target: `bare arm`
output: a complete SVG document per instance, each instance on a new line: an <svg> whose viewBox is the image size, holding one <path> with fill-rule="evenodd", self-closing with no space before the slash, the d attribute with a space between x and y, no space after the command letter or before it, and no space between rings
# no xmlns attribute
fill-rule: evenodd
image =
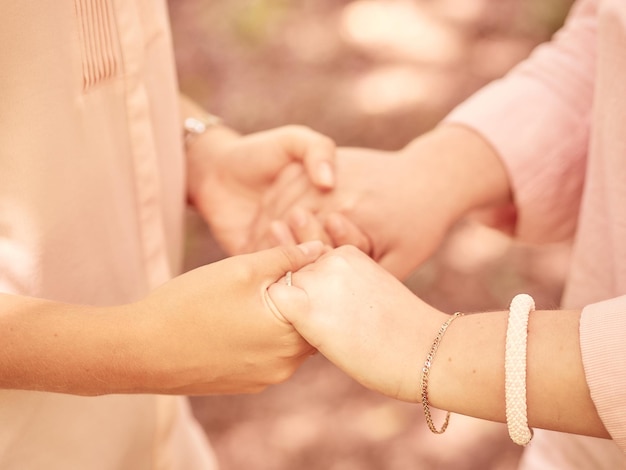
<svg viewBox="0 0 626 470"><path fill-rule="evenodd" d="M146 372L141 365L141 332L135 316L126 314L121 307L101 308L66 304L31 298L1 294L0 302L0 335L2 342L0 349L0 388L61 392L90 395L127 391L143 382L141 375Z"/></svg>
<svg viewBox="0 0 626 470"><path fill-rule="evenodd" d="M278 284L271 287L270 295L279 310L313 346L346 372L367 387L392 397L411 402L420 402L420 377L423 364L438 330L448 316L420 300L401 283L364 254L352 247L342 247L324 256L316 262L293 275L294 288ZM579 311L540 311L530 314L527 361L528 414L530 426L594 436L609 437L591 400L584 374L579 343ZM463 316L453 322L445 335L431 368L428 391L432 406L468 415L501 422L505 420L504 375L505 340L507 312L491 312Z"/></svg>
<svg viewBox="0 0 626 470"><path fill-rule="evenodd" d="M579 336L580 311L536 311L531 314L529 324L527 359L527 400L529 425L534 427L599 437L609 437L597 413L587 386L581 356ZM447 333L438 353L430 376L429 395L434 406L467 415L505 423L504 390L504 364L505 336L508 312L490 312L464 316L456 320Z"/></svg>
<svg viewBox="0 0 626 470"><path fill-rule="evenodd" d="M0 299L0 388L45 391L85 395L97 395L113 393L155 393L178 394L243 393L260 391L268 385L286 380L313 350L291 326L278 317L266 297L266 288L290 270L295 270L316 259L324 249L319 242L302 246L282 247L230 258L193 270L166 283L138 302L114 307L87 307L3 294Z"/></svg>

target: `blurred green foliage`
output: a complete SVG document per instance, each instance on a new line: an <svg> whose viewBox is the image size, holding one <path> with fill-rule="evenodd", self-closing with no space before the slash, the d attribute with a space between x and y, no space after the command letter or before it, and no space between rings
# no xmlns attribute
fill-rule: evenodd
<svg viewBox="0 0 626 470"><path fill-rule="evenodd" d="M574 0L527 0L522 3L522 11L518 19L518 23L525 25L525 30L538 31L545 34L545 32L554 33L562 26Z"/></svg>
<svg viewBox="0 0 626 470"><path fill-rule="evenodd" d="M280 26L283 20L287 18L291 3L287 0L248 0L248 1L236 3L230 11L232 30L241 42L249 46L261 46L269 40Z"/></svg>

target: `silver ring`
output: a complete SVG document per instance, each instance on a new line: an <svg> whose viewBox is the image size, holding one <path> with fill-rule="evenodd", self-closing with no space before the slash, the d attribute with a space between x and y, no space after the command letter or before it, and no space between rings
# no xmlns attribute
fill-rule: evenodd
<svg viewBox="0 0 626 470"><path fill-rule="evenodd" d="M286 274L286 285L288 286L292 286L292 272L290 271L289 270Z"/></svg>

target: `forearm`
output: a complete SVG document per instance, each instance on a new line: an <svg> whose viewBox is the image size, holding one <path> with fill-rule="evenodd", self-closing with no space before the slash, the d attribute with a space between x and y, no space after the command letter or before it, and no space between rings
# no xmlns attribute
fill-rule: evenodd
<svg viewBox="0 0 626 470"><path fill-rule="evenodd" d="M141 350L137 337L137 329L132 322L132 315L127 314L124 308L100 308L66 304L31 298L1 294L0 299L0 335L2 342L0 349L0 388L45 391L83 395L98 395L108 393L135 392L142 381Z"/></svg>
<svg viewBox="0 0 626 470"><path fill-rule="evenodd" d="M580 311L542 311L531 314L529 324L527 362L527 399L529 424L540 428L603 437L609 437L591 399L583 369L579 339ZM464 316L455 322L447 332L431 371L429 383L429 396L432 406L463 414L501 422L505 421L504 365L507 312L495 312ZM455 125L444 125L415 140L402 151L419 170L432 175L433 191L441 196L440 210L450 214L451 223L473 210L486 207L504 206L513 200L506 170L496 151L478 134L468 128Z"/></svg>
<svg viewBox="0 0 626 470"><path fill-rule="evenodd" d="M589 394L582 363L579 341L579 327L580 311L537 311L530 315L528 330L527 369L527 402L529 426L600 437L609 437L599 417ZM462 414L501 422L505 421L504 365L507 312L494 312L463 316L454 322L446 333L431 369L429 385L429 397L433 406Z"/></svg>
<svg viewBox="0 0 626 470"><path fill-rule="evenodd" d="M474 209L492 206L502 206L512 202L512 194L506 169L493 147L477 133L470 129L459 125L442 125L414 140L401 151L402 156L409 160L414 169L409 174L425 174L434 195L440 199L439 204L441 209L455 221Z"/></svg>

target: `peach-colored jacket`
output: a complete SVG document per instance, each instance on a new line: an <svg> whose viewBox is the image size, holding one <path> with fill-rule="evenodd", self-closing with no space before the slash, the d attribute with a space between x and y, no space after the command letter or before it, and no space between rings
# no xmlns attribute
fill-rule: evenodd
<svg viewBox="0 0 626 470"><path fill-rule="evenodd" d="M108 305L135 301L180 270L184 198L184 170L178 111L177 87L165 1L133 0L3 1L0 22L0 291L85 304ZM116 396L94 398L16 391L0 391L0 469L181 469L213 468L211 452L182 397Z"/></svg>
<svg viewBox="0 0 626 470"><path fill-rule="evenodd" d="M488 139L499 153L508 169L518 210L517 233L521 240L543 243L575 236L574 252L563 302L565 308L584 308L580 328L580 338L585 371L592 398L613 441L594 439L539 431L528 449L522 464L523 468L560 469L609 469L626 468L626 284L626 3L622 0L580 0L575 5L565 26L550 43L543 45L506 77L488 86L451 113L447 120L472 127Z"/></svg>

